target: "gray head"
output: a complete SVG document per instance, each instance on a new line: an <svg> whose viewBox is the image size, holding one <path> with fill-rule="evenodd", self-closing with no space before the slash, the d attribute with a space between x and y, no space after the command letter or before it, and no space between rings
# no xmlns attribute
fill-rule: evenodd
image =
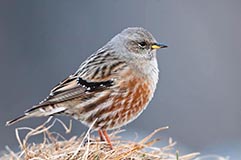
<svg viewBox="0 0 241 160"><path fill-rule="evenodd" d="M156 50L161 48L165 48L168 46L167 45L159 43L158 44L156 40L152 35L152 34L145 29L144 28L136 27L131 27L133 28L129 28L125 29L120 33L113 38L109 43L113 46L118 49L119 53L120 53L131 58L142 60L150 60L154 58L155 58Z"/></svg>

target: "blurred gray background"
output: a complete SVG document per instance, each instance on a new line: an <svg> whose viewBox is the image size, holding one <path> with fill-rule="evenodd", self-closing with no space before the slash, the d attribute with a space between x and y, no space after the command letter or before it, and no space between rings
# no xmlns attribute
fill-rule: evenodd
<svg viewBox="0 0 241 160"><path fill-rule="evenodd" d="M35 127L45 120L40 118L27 120L10 127L5 127L5 122L21 114L26 110L46 97L52 87L72 73L78 68L79 64L121 30L129 26L141 26L151 31L158 41L168 44L169 48L158 52L159 67L161 71L158 87L154 98L147 109L137 120L125 127L129 136L139 132L141 138L148 133L161 126L171 126L168 130L158 134L158 136L171 137L178 142L177 149L185 148L189 151L199 151L203 153L212 153L233 156L240 156L241 144L241 8L241 0L204 0L200 1L186 0L171 0L167 1L159 0L138 0L72 1L24 0L20 1L16 0L0 0L0 86L1 90L0 95L0 151L7 145L12 149L17 146L14 129L21 126ZM78 135L88 129L81 124L75 121L72 135ZM61 126L57 125L55 129L64 132ZM61 117L67 123L69 118Z"/></svg>

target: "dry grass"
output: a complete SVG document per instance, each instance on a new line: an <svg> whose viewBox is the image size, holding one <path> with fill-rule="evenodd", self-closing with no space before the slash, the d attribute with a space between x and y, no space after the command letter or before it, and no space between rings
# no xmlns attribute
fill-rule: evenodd
<svg viewBox="0 0 241 160"><path fill-rule="evenodd" d="M62 160L105 160L189 160L193 159L200 153L194 153L182 156L178 155L180 154L174 150L175 143L170 139L168 144L162 148L152 147L153 144L161 139L154 139L153 137L156 133L161 131L167 129L168 127L159 128L143 139L139 142L127 141L120 140L120 136L119 138L118 135L121 131L116 131L110 134L114 147L111 151L108 146L105 142L100 142L99 137L94 137L90 135L90 128L86 133L79 137L75 136L67 140L62 136L55 132L51 132L50 129L57 122L61 123L65 129L67 133L71 131L71 122L68 128L63 122L58 119L51 120L51 117L43 124L34 129L25 127L16 129L16 137L18 141L20 148L20 152L16 153L7 147L7 151L0 158L2 160L20 160L25 159L30 160L57 160L55 159ZM30 137L33 137L37 135L44 135L43 142L39 144L32 143L28 143ZM24 139L20 139L19 132L19 131L23 130L29 130Z"/></svg>

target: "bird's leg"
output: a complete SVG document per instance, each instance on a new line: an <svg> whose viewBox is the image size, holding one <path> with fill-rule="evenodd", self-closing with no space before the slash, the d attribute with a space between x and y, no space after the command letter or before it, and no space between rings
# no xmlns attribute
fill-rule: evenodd
<svg viewBox="0 0 241 160"><path fill-rule="evenodd" d="M111 149L113 149L113 147L110 139L106 130L100 130L102 129L98 130L98 133L100 137L101 142L102 141L106 141Z"/></svg>
<svg viewBox="0 0 241 160"><path fill-rule="evenodd" d="M113 150L113 147L110 139L106 130L102 130L103 136L104 134L105 139L108 144L111 150L112 148Z"/></svg>
<svg viewBox="0 0 241 160"><path fill-rule="evenodd" d="M100 137L100 141L105 141L105 140L102 130L98 130L98 133Z"/></svg>

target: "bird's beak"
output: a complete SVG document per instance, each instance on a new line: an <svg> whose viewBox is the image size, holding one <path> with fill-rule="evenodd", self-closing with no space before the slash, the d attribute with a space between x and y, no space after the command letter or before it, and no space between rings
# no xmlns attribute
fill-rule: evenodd
<svg viewBox="0 0 241 160"><path fill-rule="evenodd" d="M156 49L165 48L169 47L165 44L161 43L153 43L151 46L152 49Z"/></svg>

